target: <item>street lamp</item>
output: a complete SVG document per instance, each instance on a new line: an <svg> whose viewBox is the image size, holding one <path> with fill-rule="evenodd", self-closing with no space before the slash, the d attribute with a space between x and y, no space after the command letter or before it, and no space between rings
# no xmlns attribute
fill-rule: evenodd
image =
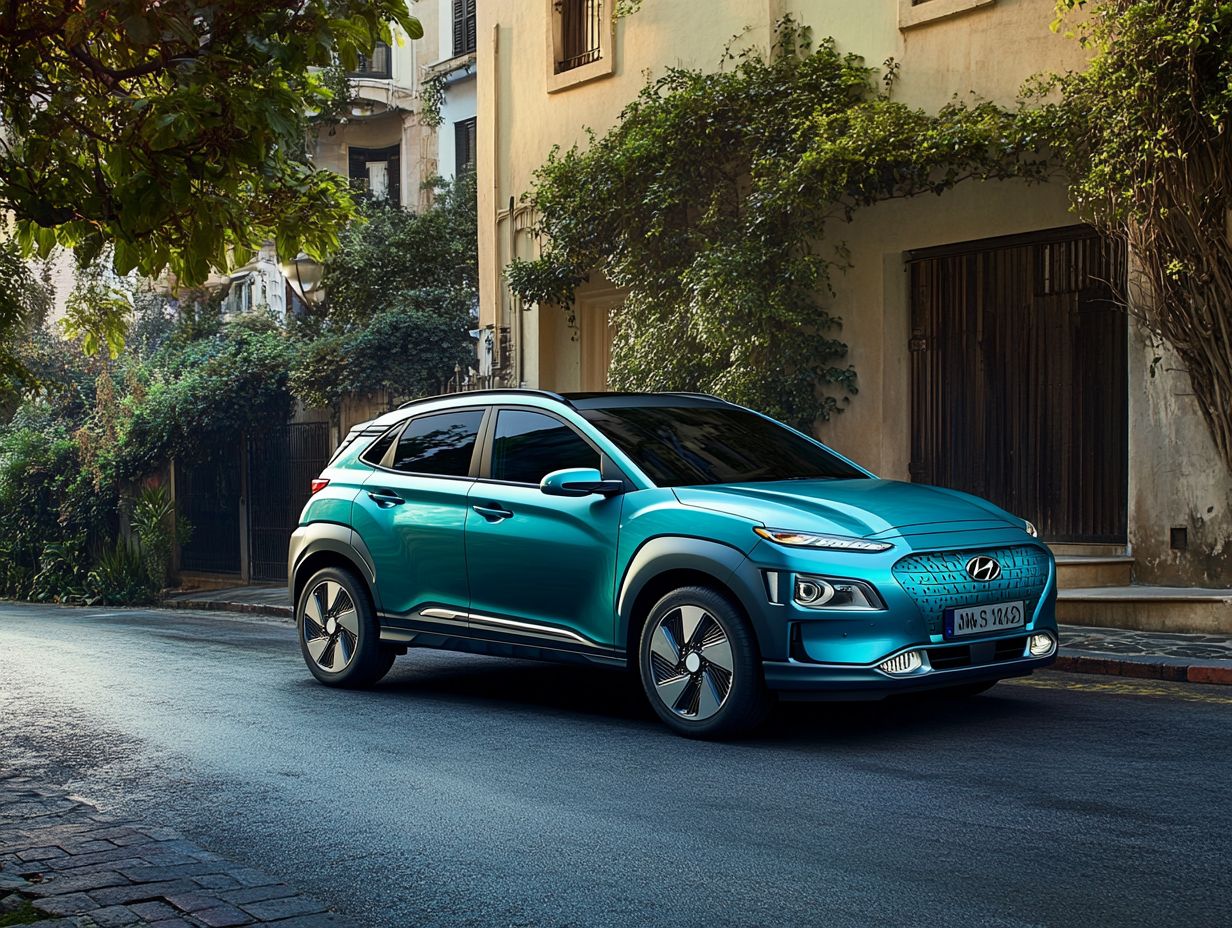
<svg viewBox="0 0 1232 928"><path fill-rule="evenodd" d="M300 252L294 259L279 263L279 269L298 296L307 304L318 305L323 301L325 294L322 284L324 266L306 253Z"/></svg>

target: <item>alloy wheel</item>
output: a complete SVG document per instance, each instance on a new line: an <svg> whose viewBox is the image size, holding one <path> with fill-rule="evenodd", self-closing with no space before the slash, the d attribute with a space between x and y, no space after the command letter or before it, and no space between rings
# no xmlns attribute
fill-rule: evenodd
<svg viewBox="0 0 1232 928"><path fill-rule="evenodd" d="M349 592L338 581L326 580L317 585L305 600L302 632L306 648L318 667L331 673L341 672L350 664L358 648L359 615Z"/></svg>
<svg viewBox="0 0 1232 928"><path fill-rule="evenodd" d="M652 635L649 649L650 669L656 695L675 715L694 721L702 721L713 716L721 709L732 689L734 670L733 650L726 631L717 619L699 605L683 605L670 610L660 618Z"/></svg>

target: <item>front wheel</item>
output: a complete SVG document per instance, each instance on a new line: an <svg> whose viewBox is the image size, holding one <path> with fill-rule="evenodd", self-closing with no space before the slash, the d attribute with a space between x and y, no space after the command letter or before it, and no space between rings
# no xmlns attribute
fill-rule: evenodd
<svg viewBox="0 0 1232 928"><path fill-rule="evenodd" d="M654 606L643 628L639 649L639 668L644 691L657 714L673 730L688 737L707 738L731 737L753 729L766 718L770 702L765 686L755 637L741 611L726 596L706 587L684 587L666 595Z"/></svg>
<svg viewBox="0 0 1232 928"><path fill-rule="evenodd" d="M378 625L363 582L348 570L330 567L316 572L304 586L296 610L297 629L303 657L314 677L328 686L360 688L374 684L388 672L395 658L394 652L381 648Z"/></svg>

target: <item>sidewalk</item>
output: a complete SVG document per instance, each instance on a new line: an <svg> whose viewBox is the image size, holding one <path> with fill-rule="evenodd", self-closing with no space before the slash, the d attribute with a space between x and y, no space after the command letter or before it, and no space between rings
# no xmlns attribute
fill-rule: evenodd
<svg viewBox="0 0 1232 928"><path fill-rule="evenodd" d="M1061 624L1061 649L1055 668L1063 671L1212 684L1232 685L1232 636L1137 631ZM286 587L281 585L253 585L175 594L164 603L173 608L266 614L290 619L292 615Z"/></svg>
<svg viewBox="0 0 1232 928"><path fill-rule="evenodd" d="M38 928L128 928L135 925L156 928L229 928L243 926L278 928L342 928L346 924L319 903L259 870L231 863L165 829L115 819L62 789L49 788L0 767L0 919L13 912L44 919L33 923Z"/></svg>

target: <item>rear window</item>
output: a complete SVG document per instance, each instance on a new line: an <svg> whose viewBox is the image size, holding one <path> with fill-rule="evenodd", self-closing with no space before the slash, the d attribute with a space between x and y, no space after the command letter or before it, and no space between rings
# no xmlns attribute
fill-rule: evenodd
<svg viewBox="0 0 1232 928"><path fill-rule="evenodd" d="M399 437L392 461L393 469L406 472L444 476L464 477L469 475L472 457L484 411L480 408L419 417L411 421Z"/></svg>
<svg viewBox="0 0 1232 928"><path fill-rule="evenodd" d="M607 436L659 486L668 487L817 478L848 479L868 476L835 454L778 423L747 410L729 406L647 407L628 406L580 410L581 415Z"/></svg>

